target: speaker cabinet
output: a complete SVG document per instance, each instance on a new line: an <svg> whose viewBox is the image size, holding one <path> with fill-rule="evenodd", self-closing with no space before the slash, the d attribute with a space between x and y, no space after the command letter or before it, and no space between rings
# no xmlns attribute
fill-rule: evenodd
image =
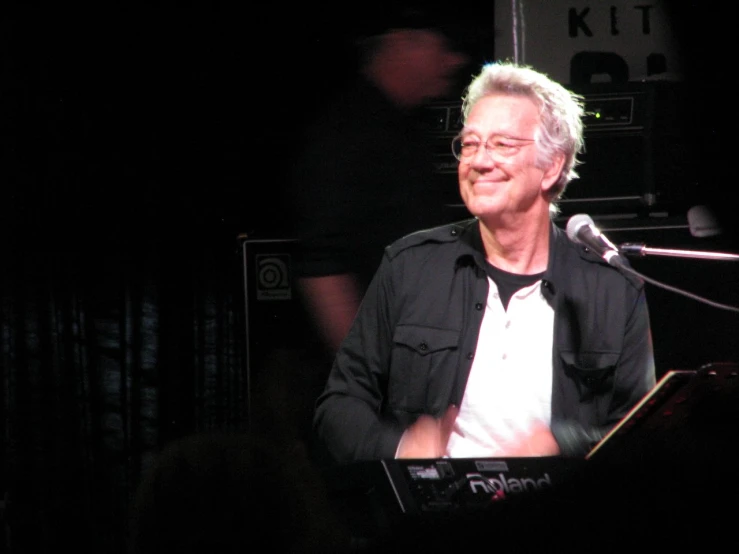
<svg viewBox="0 0 739 554"><path fill-rule="evenodd" d="M241 245L243 266L246 356L245 354L248 412L251 421L255 382L261 379L271 362L268 358L276 351L288 349L294 345L296 338L301 335L302 313L297 295L292 267L297 239L243 239Z"/></svg>
<svg viewBox="0 0 739 554"><path fill-rule="evenodd" d="M684 112L683 104L685 100L684 86L681 82L653 81L655 82L600 83L572 86L573 90L584 97L585 111L585 151L580 157L582 164L577 167L579 178L570 183L560 204L564 213L588 212L597 213L646 212L676 206L685 209L693 182L694 162L688 149L685 123L680 119Z"/></svg>

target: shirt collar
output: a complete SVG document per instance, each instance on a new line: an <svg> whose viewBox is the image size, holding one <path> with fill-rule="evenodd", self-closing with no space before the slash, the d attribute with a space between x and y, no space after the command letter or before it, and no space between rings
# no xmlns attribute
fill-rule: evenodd
<svg viewBox="0 0 739 554"><path fill-rule="evenodd" d="M486 260L480 230L479 219L473 218L454 227L453 231L459 234L462 248L456 260L456 268L473 263L485 274L485 266ZM567 240L566 233L552 221L550 225L550 238L549 255L547 268L542 277L542 288L546 295L554 295L559 287L555 286L562 281L564 268L562 266Z"/></svg>

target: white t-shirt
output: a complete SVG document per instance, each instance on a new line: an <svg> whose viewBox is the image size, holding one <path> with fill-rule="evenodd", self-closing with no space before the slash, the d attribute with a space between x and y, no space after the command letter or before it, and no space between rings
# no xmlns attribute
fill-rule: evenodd
<svg viewBox="0 0 739 554"><path fill-rule="evenodd" d="M541 293L541 280L516 292L511 299L507 311L503 307L496 284L488 277L490 285L486 309L480 331L475 355L459 412L447 448L448 457L507 457L516 435L525 434L534 422L543 422L549 426L551 417L552 351L554 311Z"/></svg>

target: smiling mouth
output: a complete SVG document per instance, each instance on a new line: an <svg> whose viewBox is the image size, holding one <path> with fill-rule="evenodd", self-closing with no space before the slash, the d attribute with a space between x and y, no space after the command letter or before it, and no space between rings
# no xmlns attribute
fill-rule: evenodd
<svg viewBox="0 0 739 554"><path fill-rule="evenodd" d="M480 186L489 187L493 187L497 188L503 183L499 180L486 180L478 179L472 183L472 187Z"/></svg>

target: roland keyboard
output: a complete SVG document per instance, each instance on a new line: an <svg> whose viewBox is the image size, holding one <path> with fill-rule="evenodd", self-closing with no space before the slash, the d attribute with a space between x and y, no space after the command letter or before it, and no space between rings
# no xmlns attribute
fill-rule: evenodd
<svg viewBox="0 0 739 554"><path fill-rule="evenodd" d="M489 507L494 504L516 496L546 491L566 483L585 462L559 457L527 457L523 458L455 458L431 460L382 460L382 466L392 487L392 491L402 512L407 513L470 510Z"/></svg>
<svg viewBox="0 0 739 554"><path fill-rule="evenodd" d="M402 515L466 512L489 508L508 499L530 495L564 485L577 476L587 462L583 459L575 459L559 457L522 457L518 458L452 458L430 459L390 459L368 462L359 462L338 469L330 475L329 485L335 494L379 495L383 505Z"/></svg>

